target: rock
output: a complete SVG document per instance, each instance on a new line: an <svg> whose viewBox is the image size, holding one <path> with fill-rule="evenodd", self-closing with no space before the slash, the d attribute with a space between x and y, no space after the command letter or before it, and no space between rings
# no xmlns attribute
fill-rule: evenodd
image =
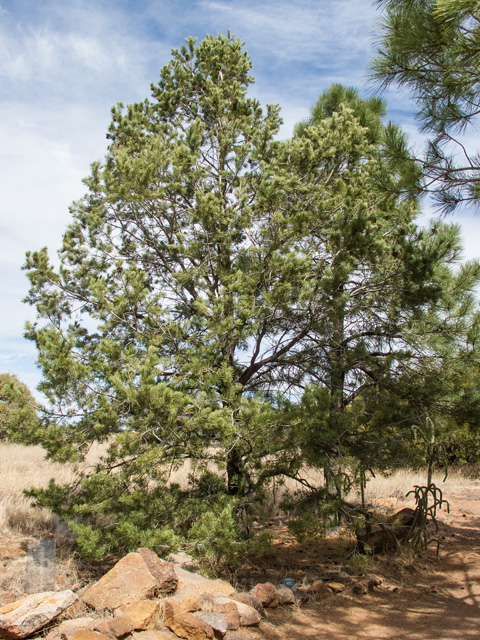
<svg viewBox="0 0 480 640"><path fill-rule="evenodd" d="M140 602L131 604L116 610L115 616L128 616L132 621L132 629L137 631L146 630L154 627L160 613L161 604L159 600L145 600Z"/></svg>
<svg viewBox="0 0 480 640"><path fill-rule="evenodd" d="M165 621L168 619L172 619L176 616L184 613L197 611L201 609L203 605L203 601L198 591L193 587L189 587L165 600L165 608L164 617Z"/></svg>
<svg viewBox="0 0 480 640"><path fill-rule="evenodd" d="M224 636L228 630L227 619L226 614L217 612L213 612L211 613L207 613L201 614L197 617L202 620L212 627L215 633Z"/></svg>
<svg viewBox="0 0 480 640"><path fill-rule="evenodd" d="M230 602L223 604L212 604L212 611L215 613L220 613L226 616L227 630L234 630L238 629L241 623L239 611L236 602Z"/></svg>
<svg viewBox="0 0 480 640"><path fill-rule="evenodd" d="M151 630L136 632L132 633L132 640L177 640L177 636L169 631Z"/></svg>
<svg viewBox="0 0 480 640"><path fill-rule="evenodd" d="M277 590L275 586L271 583L267 582L268 583L258 584L250 591L250 595L257 597L258 599L265 608L268 607L274 608L278 607L279 602Z"/></svg>
<svg viewBox="0 0 480 640"><path fill-rule="evenodd" d="M225 636L224 635L224 640L252 640L252 637L244 634L243 632L239 631L230 631L232 632L227 632Z"/></svg>
<svg viewBox="0 0 480 640"><path fill-rule="evenodd" d="M122 615L112 618L106 622L106 631L105 635L110 635L116 638L121 638L129 634L135 630L134 623L130 617L126 615ZM102 629L95 629L103 633Z"/></svg>
<svg viewBox="0 0 480 640"><path fill-rule="evenodd" d="M59 592L44 592L30 595L0 608L0 638L9 639L24 638L43 628L74 603L78 599L77 595L70 590Z"/></svg>
<svg viewBox="0 0 480 640"><path fill-rule="evenodd" d="M354 595L359 596L363 595L367 592L363 584L359 582L353 582L350 586L351 593Z"/></svg>
<svg viewBox="0 0 480 640"><path fill-rule="evenodd" d="M222 605L230 603L234 603L238 610L240 617L240 626L253 626L259 624L262 618L258 611L254 607L239 601L223 597L217 597L213 599L213 605L214 611L217 605Z"/></svg>
<svg viewBox="0 0 480 640"><path fill-rule="evenodd" d="M291 604L295 604L295 596L293 590L288 587L284 585L280 585L275 589L277 589L278 603L282 605Z"/></svg>
<svg viewBox="0 0 480 640"><path fill-rule="evenodd" d="M103 634L93 630L83 629L77 629L71 636L66 632L62 633L61 637L65 640L107 640L107 637Z"/></svg>
<svg viewBox="0 0 480 640"><path fill-rule="evenodd" d="M175 553L172 553L167 556L165 560L175 564L181 567L191 566L195 564L194 558L185 552L179 552Z"/></svg>
<svg viewBox="0 0 480 640"><path fill-rule="evenodd" d="M60 638L62 633L67 631L72 632L79 629L93 629L93 625L97 620L91 617L80 617L82 618L64 620L60 624L47 634L44 640L55 640L56 638Z"/></svg>
<svg viewBox="0 0 480 640"><path fill-rule="evenodd" d="M165 619L165 625L169 628L179 637L188 640L205 640L208 638L214 638L214 632L212 627L201 619L189 613L183 613L173 617L172 619Z"/></svg>
<svg viewBox="0 0 480 640"><path fill-rule="evenodd" d="M78 629L74 631L64 631L61 635L62 640L107 640L107 636L103 634L93 630L87 629Z"/></svg>
<svg viewBox="0 0 480 640"><path fill-rule="evenodd" d="M123 558L96 583L87 588L82 597L82 601L99 611L107 609L113 611L123 606L146 599L154 594L157 587L157 582L150 572L142 556L137 553L130 553Z"/></svg>
<svg viewBox="0 0 480 640"><path fill-rule="evenodd" d="M328 581L327 586L333 593L340 593L345 590L345 584L338 582L329 582Z"/></svg>
<svg viewBox="0 0 480 640"><path fill-rule="evenodd" d="M140 548L136 550L143 558L150 572L157 582L157 594L166 594L175 592L177 587L178 579L173 562L162 561L155 552L147 548Z"/></svg>
<svg viewBox="0 0 480 640"><path fill-rule="evenodd" d="M225 596L227 597L233 595L235 591L234 587L226 581L221 579L211 580L197 573L188 571L179 566L175 566L175 571L178 577L177 592L181 591L189 586L195 587L198 591L200 593Z"/></svg>
<svg viewBox="0 0 480 640"><path fill-rule="evenodd" d="M264 607L260 601L257 597L247 593L241 593L234 596L233 599L234 600L253 607L257 610L259 614L263 617L266 615Z"/></svg>

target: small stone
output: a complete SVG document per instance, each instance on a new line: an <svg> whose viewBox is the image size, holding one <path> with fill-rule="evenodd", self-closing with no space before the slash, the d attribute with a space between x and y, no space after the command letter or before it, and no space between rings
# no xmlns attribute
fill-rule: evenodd
<svg viewBox="0 0 480 640"><path fill-rule="evenodd" d="M173 562L164 561L158 557L158 555L148 548L140 548L136 550L143 558L150 572L157 582L157 593L167 594L175 592L178 583L178 579Z"/></svg>
<svg viewBox="0 0 480 640"><path fill-rule="evenodd" d="M183 613L173 617L172 619L165 620L165 624L178 636L187 640L204 640L214 637L214 632L211 626L199 618L194 616L190 613Z"/></svg>
<svg viewBox="0 0 480 640"><path fill-rule="evenodd" d="M269 607L274 608L278 607L279 602L277 590L275 586L271 583L267 582L268 583L258 584L250 591L250 595L252 595L258 598L263 606L264 607Z"/></svg>
<svg viewBox="0 0 480 640"><path fill-rule="evenodd" d="M379 576L375 574L367 574L366 577L367 578L370 580L372 580L374 584L374 586L378 586L382 585L383 581L382 577Z"/></svg>
<svg viewBox="0 0 480 640"><path fill-rule="evenodd" d="M359 582L355 582L350 585L351 592L354 595L360 596L365 594L366 593L366 589L365 589L363 584Z"/></svg>
<svg viewBox="0 0 480 640"><path fill-rule="evenodd" d="M82 597L83 602L100 611L107 609L113 611L123 606L146 599L154 594L157 587L157 582L150 572L142 556L137 553L130 553L124 557L108 572L97 582L87 588Z"/></svg>
<svg viewBox="0 0 480 640"><path fill-rule="evenodd" d="M12 640L28 637L45 626L57 617L77 600L78 596L70 590L59 592L48 592L33 594L0 608L0 638Z"/></svg>
<svg viewBox="0 0 480 640"><path fill-rule="evenodd" d="M340 593L345 590L345 584L338 582L329 582L328 581L327 586L333 593Z"/></svg>
<svg viewBox="0 0 480 640"><path fill-rule="evenodd" d="M278 602L282 605L291 604L295 604L295 596L292 590L284 585L278 585L277 588Z"/></svg>

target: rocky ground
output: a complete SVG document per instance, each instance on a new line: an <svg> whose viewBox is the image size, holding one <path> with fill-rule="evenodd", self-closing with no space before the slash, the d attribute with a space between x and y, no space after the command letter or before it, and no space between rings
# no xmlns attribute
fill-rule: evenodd
<svg viewBox="0 0 480 640"><path fill-rule="evenodd" d="M67 593L65 576L57 577L57 589L66 593L64 604L52 601L52 595L37 599L29 619L37 618L43 626L37 629L27 626L28 607L24 602L22 611L16 603L22 595L20 583L6 580L15 565L19 575L23 570L27 539L0 539L0 582L3 586L0 600L0 638L40 637L48 635L49 640L102 640L112 638L131 640L163 640L180 637L196 640L216 636L231 640L246 638L257 640L315 640L377 639L450 640L456 638L480 638L480 482L468 481L449 496L451 511L441 513L439 535L442 545L438 561L432 549L427 558L414 564L409 554L384 555L374 566L357 567L348 559L349 541L337 536L300 545L292 538L281 520L271 522L275 551L274 555L251 558L234 574L224 576L229 580L205 581L175 564L167 566L150 555L150 567L145 556L135 554L122 560L121 577L116 583L95 580L89 587L78 588L73 596ZM44 624L40 607L51 605L51 611L61 610L55 621ZM284 580L293 580L293 592L280 586ZM160 588L158 571L163 572L164 587ZM119 584L126 586L127 596L122 595ZM260 588L256 583L273 585ZM143 577L138 584L139 570Z"/></svg>

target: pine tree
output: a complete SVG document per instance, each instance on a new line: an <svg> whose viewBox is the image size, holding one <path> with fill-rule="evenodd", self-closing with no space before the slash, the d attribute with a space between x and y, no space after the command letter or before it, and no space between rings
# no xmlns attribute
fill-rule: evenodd
<svg viewBox="0 0 480 640"><path fill-rule="evenodd" d="M37 307L38 322L27 326L27 336L36 342L43 379L39 388L47 397L40 428L31 428L23 437L42 444L54 460L79 460L94 440L108 443L107 452L95 469L84 472L73 486L35 490L30 494L73 524L82 552L96 557L145 545L161 552L184 543L201 554L231 552L249 524L242 517L272 475L297 472L301 463L301 421L292 409L311 382L324 386L333 399L328 414L331 425L370 379L392 374L396 362L409 357L408 323L425 317L442 297L440 274L448 271L458 249L454 230L443 226L438 233L417 231L413 221L417 211L414 198L398 195L403 172L392 172L377 140L350 103L340 104L289 141L274 140L281 121L278 106L263 108L248 96L251 63L240 42L229 35L188 41L163 69L148 101L126 107L120 104L113 109L106 162L93 164L86 196L72 206L72 222L64 235L58 270L51 263L46 249L26 255L31 288L27 301ZM187 487L174 484L171 475L188 461L193 470ZM388 344L402 343L390 358Z"/></svg>
<svg viewBox="0 0 480 640"><path fill-rule="evenodd" d="M462 203L479 207L480 159L476 152L464 146L459 135L475 129L480 105L478 58L480 50L479 5L475 0L380 0L379 4L386 5L386 11L380 33L378 53L371 63L374 77L382 87L397 85L410 91L417 106L416 115L423 129L430 137L423 157L418 159L425 176L423 190L432 193L442 212L452 212Z"/></svg>

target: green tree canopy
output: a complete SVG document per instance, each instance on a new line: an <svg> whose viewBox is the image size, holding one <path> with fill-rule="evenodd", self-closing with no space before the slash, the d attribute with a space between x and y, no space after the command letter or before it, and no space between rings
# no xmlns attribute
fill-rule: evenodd
<svg viewBox="0 0 480 640"><path fill-rule="evenodd" d="M385 5L386 11L380 28L379 49L371 64L373 76L382 87L397 85L410 91L417 106L416 114L423 130L430 135L425 154L419 161L425 174L424 189L432 193L442 211L451 212L462 202L478 208L480 193L480 157L477 152L464 146L459 135L476 129L480 107L478 58L480 51L480 8L476 0L380 0L379 4Z"/></svg>
<svg viewBox="0 0 480 640"><path fill-rule="evenodd" d="M18 377L10 373L2 373L0 376L0 440L16 439L21 438L23 434L34 431L38 428L37 403L26 385L19 380Z"/></svg>
<svg viewBox="0 0 480 640"><path fill-rule="evenodd" d="M84 552L95 555L145 544L160 551L183 542L199 549L226 547L240 535L240 518L272 474L297 473L307 449L321 458L324 444L313 413L307 421L297 411L316 403L300 399L313 383L326 398L327 427L337 435L343 411L364 392L394 378L436 351L431 336L440 330L444 343L460 340L461 324L454 312L478 279L478 265L471 264L452 272L459 251L458 228L437 222L430 230L417 229L414 220L418 210L414 196L399 196L404 170L392 169L382 149L388 131L381 123L380 102L364 109L357 97L334 89L322 99L329 105L286 142L273 139L281 123L278 106L263 108L248 95L251 63L240 42L229 35L188 41L163 69L149 99L135 105L113 107L106 162L93 164L86 196L72 206L72 222L64 235L59 270L52 266L46 249L26 255L31 286L27 301L37 308L38 320L27 328L27 336L36 342L43 379L39 387L47 397L41 429L31 429L28 438L42 443L54 460L78 459L93 441L109 441L107 456L73 487L52 486L31 494L73 523ZM195 469L188 488L170 484L168 475L188 459Z"/></svg>

